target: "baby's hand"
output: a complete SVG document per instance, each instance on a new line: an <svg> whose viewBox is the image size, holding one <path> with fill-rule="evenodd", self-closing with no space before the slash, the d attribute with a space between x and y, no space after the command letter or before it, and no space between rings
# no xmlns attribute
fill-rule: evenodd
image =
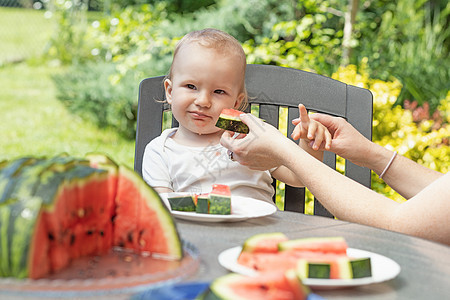
<svg viewBox="0 0 450 300"><path fill-rule="evenodd" d="M307 112L306 108L303 104L299 104L299 113L300 117L291 121L296 126L292 132L291 137L295 140L302 139L306 140L311 148L315 150L330 150L332 137L328 129L324 125L317 121L310 119Z"/></svg>

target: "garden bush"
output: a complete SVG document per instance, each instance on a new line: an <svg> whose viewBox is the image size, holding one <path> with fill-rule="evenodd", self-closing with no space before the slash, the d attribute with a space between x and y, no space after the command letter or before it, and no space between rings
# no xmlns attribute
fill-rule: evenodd
<svg viewBox="0 0 450 300"><path fill-rule="evenodd" d="M450 29L449 25L450 5L448 1L399 0L391 1L381 0L364 3L364 7L370 3L358 16L353 62L357 64L363 57L367 57L371 63L368 70L371 77L385 80L391 80L393 76L402 82L402 88L396 103L403 104L405 100L416 101L421 106L428 102L430 114L434 112L442 99L446 97L449 90L450 72L449 48L450 44Z"/></svg>
<svg viewBox="0 0 450 300"><path fill-rule="evenodd" d="M367 70L367 60L364 60L358 72L355 64L339 68L332 78L346 83L368 89L372 92L374 101L373 132L373 141L410 159L420 164L440 172L447 173L450 168L450 92L442 99L434 119L423 113L421 118L414 118L414 109L405 109L399 105L394 105L402 88L399 80L385 81L369 78ZM405 200L395 192L373 173L372 178L372 188L376 191L386 195L390 198L400 202Z"/></svg>
<svg viewBox="0 0 450 300"><path fill-rule="evenodd" d="M57 88L57 98L72 112L97 125L101 128L112 128L128 139L134 139L137 116L137 94L139 80L130 72L122 76L120 83L113 84L110 79L116 72L116 66L112 63L100 63L94 64L73 65L65 74L52 76Z"/></svg>
<svg viewBox="0 0 450 300"><path fill-rule="evenodd" d="M340 63L342 52L341 44L342 42L344 18L326 12L332 1L310 1L299 1L296 10L296 19L284 20L275 24L265 35L259 36L255 39L247 40L243 45L248 57L249 63L264 64L272 64L306 70L329 76L336 71Z"/></svg>

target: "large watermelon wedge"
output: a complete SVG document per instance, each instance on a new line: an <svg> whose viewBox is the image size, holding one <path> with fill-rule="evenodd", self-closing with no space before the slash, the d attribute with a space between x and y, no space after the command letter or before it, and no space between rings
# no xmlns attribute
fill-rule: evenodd
<svg viewBox="0 0 450 300"><path fill-rule="evenodd" d="M32 158L20 159L2 164L0 171L0 196L3 200L0 205L0 277L40 278L64 268L80 256L106 254L113 246L122 246L140 252L169 256L173 259L182 259L183 253L180 238L171 215L156 192L144 182L138 174L128 168L119 166L107 157L93 153L84 160L64 155L53 158Z"/></svg>

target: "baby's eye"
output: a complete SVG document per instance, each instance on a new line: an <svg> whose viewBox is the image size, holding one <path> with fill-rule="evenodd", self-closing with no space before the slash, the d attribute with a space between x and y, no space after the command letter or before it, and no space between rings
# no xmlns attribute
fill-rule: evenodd
<svg viewBox="0 0 450 300"><path fill-rule="evenodd" d="M191 84L187 84L186 86L187 88L196 90L196 89L195 85Z"/></svg>
<svg viewBox="0 0 450 300"><path fill-rule="evenodd" d="M225 94L225 91L223 90L215 90L214 93L219 94Z"/></svg>

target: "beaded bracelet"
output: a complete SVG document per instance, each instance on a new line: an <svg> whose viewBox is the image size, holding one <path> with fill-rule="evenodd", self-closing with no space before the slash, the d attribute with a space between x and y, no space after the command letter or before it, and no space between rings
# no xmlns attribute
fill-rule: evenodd
<svg viewBox="0 0 450 300"><path fill-rule="evenodd" d="M393 161L397 154L397 152L394 152L390 160L383 171L379 176L380 179L382 179L382 178L385 174L391 165Z"/></svg>

